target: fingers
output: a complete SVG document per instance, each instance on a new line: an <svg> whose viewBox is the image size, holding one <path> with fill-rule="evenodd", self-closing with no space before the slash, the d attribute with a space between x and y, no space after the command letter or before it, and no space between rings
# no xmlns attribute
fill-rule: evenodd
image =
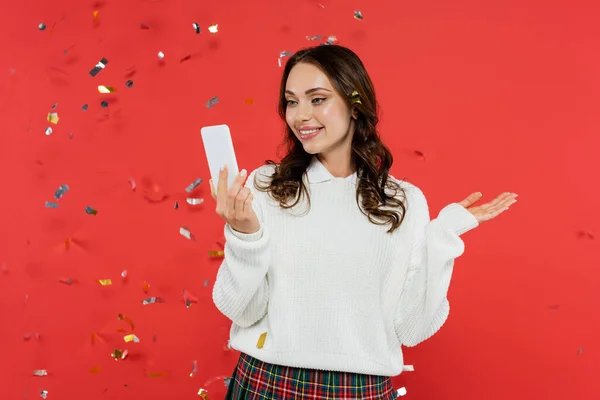
<svg viewBox="0 0 600 400"><path fill-rule="evenodd" d="M217 183L217 191L216 195L217 205L222 205L222 206L226 205L227 201L227 191L228 173L227 166L226 166L220 170L219 176L219 180Z"/></svg>
<svg viewBox="0 0 600 400"><path fill-rule="evenodd" d="M244 168L238 175L233 182L231 186L227 192L226 199L226 209L228 214L227 217L232 219L235 218L235 208L238 195L241 189L245 179L246 175L246 171Z"/></svg>
<svg viewBox="0 0 600 400"><path fill-rule="evenodd" d="M213 179L209 180L210 190L210 194L212 198L216 200L216 195L213 184L212 180Z"/></svg>
<svg viewBox="0 0 600 400"><path fill-rule="evenodd" d="M249 188L245 187L241 189L236 197L235 210L235 219L238 221L243 221L246 217L246 209L245 205L247 201L251 194Z"/></svg>

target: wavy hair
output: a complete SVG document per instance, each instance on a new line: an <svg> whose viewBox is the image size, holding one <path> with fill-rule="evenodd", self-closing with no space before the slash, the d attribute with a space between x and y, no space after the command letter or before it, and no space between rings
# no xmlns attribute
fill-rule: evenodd
<svg viewBox="0 0 600 400"><path fill-rule="evenodd" d="M398 228L404 219L406 207L402 200L396 196L401 191L405 199L406 194L397 182L388 175L393 162L393 157L390 151L381 140L377 131L378 117L378 107L373 84L360 58L350 49L336 45L322 45L299 50L286 63L281 81L278 105L278 112L285 124L285 133L283 142L279 145L278 154L282 149L286 152L279 164L272 160L265 160L266 165L274 165L275 169L270 181L266 186L258 185L255 178L254 185L258 191L269 192L282 208L288 209L296 206L305 193L310 207L310 197L302 179L312 159L313 155L306 152L290 127L285 123L287 103L285 93L288 76L293 67L300 63L309 63L314 65L326 74L333 86L346 101L347 105L355 110L357 115L352 143L352 163L356 168L358 178L356 196L356 200L360 210L372 223L379 225L391 225L387 232L391 233ZM360 103L351 104L351 97L354 90L360 94ZM290 200L296 198L294 202L290 204Z"/></svg>

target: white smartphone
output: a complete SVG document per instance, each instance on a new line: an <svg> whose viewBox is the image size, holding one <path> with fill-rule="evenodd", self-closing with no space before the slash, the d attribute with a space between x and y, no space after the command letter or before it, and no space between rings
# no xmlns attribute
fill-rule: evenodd
<svg viewBox="0 0 600 400"><path fill-rule="evenodd" d="M219 180L220 171L221 167L227 165L228 169L228 178L227 186L228 190L239 173L238 166L229 127L226 125L217 125L215 126L209 126L201 128L201 134L206 154L211 177L216 192L217 191Z"/></svg>

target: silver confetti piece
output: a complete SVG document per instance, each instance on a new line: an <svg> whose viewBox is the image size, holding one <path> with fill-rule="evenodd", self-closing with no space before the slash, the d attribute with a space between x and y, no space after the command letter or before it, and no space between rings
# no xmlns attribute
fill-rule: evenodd
<svg viewBox="0 0 600 400"><path fill-rule="evenodd" d="M51 135L53 131L51 127L47 127L45 131L45 133L47 136Z"/></svg>
<svg viewBox="0 0 600 400"><path fill-rule="evenodd" d="M201 198L187 198L186 200L188 204L193 205L199 205L203 203L203 199Z"/></svg>
<svg viewBox="0 0 600 400"><path fill-rule="evenodd" d="M180 227L180 234L188 239L192 240L192 235L190 231L187 229L183 227Z"/></svg>
<svg viewBox="0 0 600 400"><path fill-rule="evenodd" d="M360 11L354 11L354 18L359 19L357 20L362 20L363 18L362 12Z"/></svg>
<svg viewBox="0 0 600 400"><path fill-rule="evenodd" d="M94 77L102 70L103 70L108 62L109 61L105 58L102 58L90 72L89 72L92 77Z"/></svg>
<svg viewBox="0 0 600 400"><path fill-rule="evenodd" d="M196 33L196 34L200 34L200 27L198 23L194 23L192 24L194 29Z"/></svg>
<svg viewBox="0 0 600 400"><path fill-rule="evenodd" d="M48 208L57 208L59 207L58 203L54 202L52 202L46 201L45 203L45 207Z"/></svg>
<svg viewBox="0 0 600 400"><path fill-rule="evenodd" d="M163 303L164 301L162 298L158 297L152 297L145 299L142 301L143 305L147 305L157 303Z"/></svg>
<svg viewBox="0 0 600 400"><path fill-rule="evenodd" d="M198 178L188 186L185 190L188 193L192 192L196 187L202 183L202 178Z"/></svg>
<svg viewBox="0 0 600 400"><path fill-rule="evenodd" d="M293 52L281 51L279 56L278 63L279 67L282 67L282 58L293 55Z"/></svg>
<svg viewBox="0 0 600 400"><path fill-rule="evenodd" d="M215 105L219 102L219 98L216 96L212 98L206 103L206 107L210 109L211 107Z"/></svg>
<svg viewBox="0 0 600 400"><path fill-rule="evenodd" d="M55 192L54 196L56 200L59 200L66 192L70 190L70 189L67 184L62 184Z"/></svg>
<svg viewBox="0 0 600 400"><path fill-rule="evenodd" d="M47 376L47 370L43 369L45 370L34 370L33 373L34 376Z"/></svg>
<svg viewBox="0 0 600 400"><path fill-rule="evenodd" d="M85 209L85 212L88 214L93 215L97 215L97 210L96 210L89 206L88 205Z"/></svg>
<svg viewBox="0 0 600 400"><path fill-rule="evenodd" d="M330 35L327 40L326 43L322 43L321 45L330 45L337 44L338 42L338 40L336 36L334 35Z"/></svg>
<svg viewBox="0 0 600 400"><path fill-rule="evenodd" d="M232 379L228 377L224 379L225 388L226 387L228 388L230 384L231 380Z"/></svg>
<svg viewBox="0 0 600 400"><path fill-rule="evenodd" d="M179 207L179 205L177 201L175 201L174 208L176 211Z"/></svg>
<svg viewBox="0 0 600 400"><path fill-rule="evenodd" d="M305 37L310 41L321 40L321 36L320 35L315 35L317 36L308 37L310 36Z"/></svg>

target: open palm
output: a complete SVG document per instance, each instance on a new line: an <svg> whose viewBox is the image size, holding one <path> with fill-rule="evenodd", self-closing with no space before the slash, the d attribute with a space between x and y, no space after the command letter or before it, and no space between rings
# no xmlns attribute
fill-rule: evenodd
<svg viewBox="0 0 600 400"><path fill-rule="evenodd" d="M475 216L479 223L491 220L508 209L513 204L517 201L515 197L519 196L515 193L507 192L503 193L490 202L477 206L473 205L482 198L482 193L477 192L470 195L464 200L458 203L464 207Z"/></svg>

